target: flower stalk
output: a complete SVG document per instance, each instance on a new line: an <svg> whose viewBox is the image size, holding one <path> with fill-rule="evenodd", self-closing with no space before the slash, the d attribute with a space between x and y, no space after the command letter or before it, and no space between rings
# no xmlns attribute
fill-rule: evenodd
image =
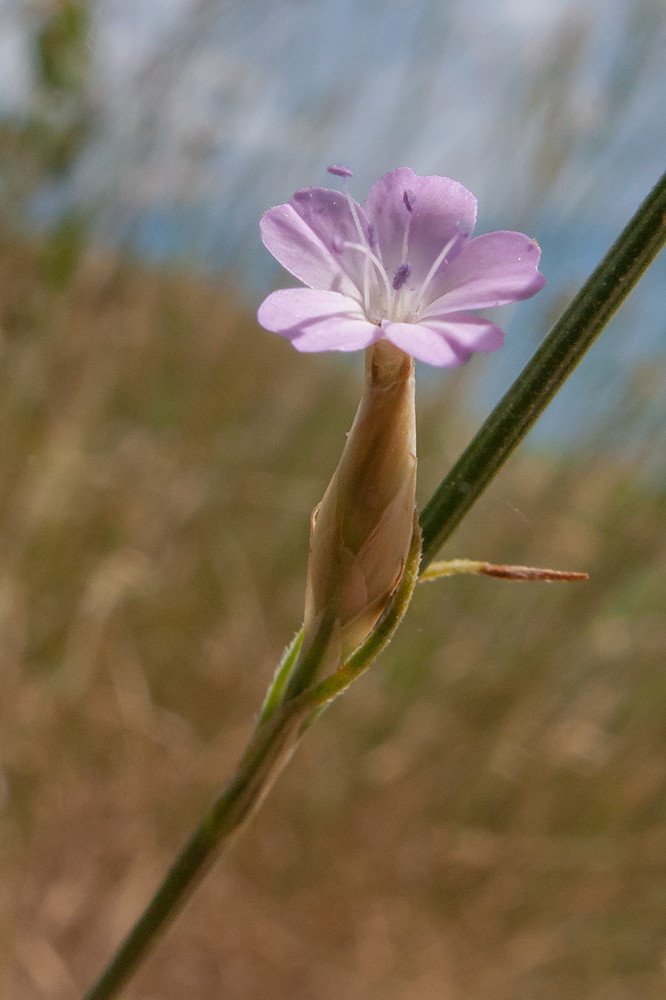
<svg viewBox="0 0 666 1000"><path fill-rule="evenodd" d="M415 529L403 574L396 590L367 638L345 663L316 686L305 683L304 690L294 696L288 690L298 666L298 635L287 651L265 701L259 724L229 784L187 843L149 905L96 984L86 993L86 1000L109 1000L117 995L182 906L230 838L252 814L295 747L297 740L316 714L365 670L391 639L409 603L418 574L421 540ZM427 504L421 517L423 536L423 570L510 455L666 242L666 173L658 183L527 366ZM320 668L314 655L312 675Z"/></svg>

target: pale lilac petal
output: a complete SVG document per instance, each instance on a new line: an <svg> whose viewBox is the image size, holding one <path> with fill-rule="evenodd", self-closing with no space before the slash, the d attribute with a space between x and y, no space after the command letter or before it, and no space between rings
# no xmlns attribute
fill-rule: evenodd
<svg viewBox="0 0 666 1000"><path fill-rule="evenodd" d="M297 349L302 352L337 351L354 351L366 348L381 337L382 332L379 327L367 321L361 308L356 301L336 292L299 288L276 290L264 300L258 311L258 322L266 329L289 338Z"/></svg>
<svg viewBox="0 0 666 1000"><path fill-rule="evenodd" d="M430 318L415 325L424 325L429 329L446 338L451 344L455 344L462 349L477 352L489 352L502 348L505 338L504 333L498 326L482 317L462 312L449 314L443 319Z"/></svg>
<svg viewBox="0 0 666 1000"><path fill-rule="evenodd" d="M473 348L465 348L455 341L450 340L435 329L422 323L416 324L385 322L382 328L384 334L393 344L422 362L439 367L456 367L468 361L473 352Z"/></svg>
<svg viewBox="0 0 666 1000"><path fill-rule="evenodd" d="M541 250L535 242L522 233L507 231L494 231L471 240L441 274L432 290L437 296L422 314L423 318L444 315L466 309L478 309L501 305L529 298L544 286L545 280L538 269Z"/></svg>
<svg viewBox="0 0 666 1000"><path fill-rule="evenodd" d="M401 167L385 175L370 190L366 203L366 210L369 220L375 225L383 262L391 279L403 260L403 241L406 227L409 220L407 259L412 269L411 287L417 287L423 282L439 254L452 240L456 241L447 255L448 260L453 260L473 231L476 219L477 199L461 184L448 178L436 176L418 176L409 168Z"/></svg>
<svg viewBox="0 0 666 1000"><path fill-rule="evenodd" d="M296 277L312 288L325 289L356 297L360 295L365 257L357 251L344 247L344 243L360 243L360 235L346 196L338 191L320 187L312 187L296 192L289 203L269 209L261 219L261 235L265 246L278 261ZM363 207L354 203L361 228L367 243L369 237L368 221Z"/></svg>
<svg viewBox="0 0 666 1000"><path fill-rule="evenodd" d="M300 351L363 349L383 335L407 352L432 365L451 367L464 363L474 351L491 351L500 347L505 336L495 324L466 312L532 297L546 283L537 269L541 250L524 233L496 232L471 240L476 217L476 199L463 185L442 176L418 177L410 168L399 168L384 176L371 190L364 209L346 194L324 188L307 188L296 193L289 203L265 212L261 227L264 244L283 265L311 288L282 290L268 297L258 312L263 326L291 339ZM389 315L419 317L416 323L390 321ZM332 172L347 178L350 169L333 166Z"/></svg>

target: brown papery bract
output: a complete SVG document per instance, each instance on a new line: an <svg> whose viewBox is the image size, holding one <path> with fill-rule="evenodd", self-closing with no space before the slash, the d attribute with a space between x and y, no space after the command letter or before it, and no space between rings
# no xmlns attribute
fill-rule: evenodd
<svg viewBox="0 0 666 1000"><path fill-rule="evenodd" d="M338 466L312 521L305 610L305 647L323 622L328 621L333 632L325 662L332 667L351 653L367 636L380 616L402 576L412 536L416 477L416 445L413 359L384 339L366 350L366 387Z"/></svg>

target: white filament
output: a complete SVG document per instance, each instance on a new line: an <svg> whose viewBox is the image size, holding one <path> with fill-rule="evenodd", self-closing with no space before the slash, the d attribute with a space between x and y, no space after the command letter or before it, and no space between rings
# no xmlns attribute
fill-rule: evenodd
<svg viewBox="0 0 666 1000"><path fill-rule="evenodd" d="M349 249L357 250L365 255L365 270L369 270L370 262L374 265L384 285L387 295L387 310L390 314L393 306L393 290L391 286L385 269L383 265L376 255L365 245L347 242L343 245ZM367 294L366 296L367 288L364 286L364 302L366 314L368 309Z"/></svg>
<svg viewBox="0 0 666 1000"><path fill-rule="evenodd" d="M417 292L417 296L422 304L425 291L432 281L441 264L459 238L461 234L456 234L445 246L436 259L423 282Z"/></svg>

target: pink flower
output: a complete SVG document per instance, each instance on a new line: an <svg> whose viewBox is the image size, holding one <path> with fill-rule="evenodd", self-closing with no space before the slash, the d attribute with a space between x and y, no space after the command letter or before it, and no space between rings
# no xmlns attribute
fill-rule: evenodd
<svg viewBox="0 0 666 1000"><path fill-rule="evenodd" d="M331 167L330 172L345 179L344 193L318 186L297 191L289 202L266 211L260 223L263 243L276 259L308 287L281 289L268 296L257 311L262 327L289 338L300 352L353 351L365 348L383 337L421 361L437 366L453 367L466 362L474 351L491 351L503 346L504 334L493 322L467 312L530 298L546 283L538 268L541 248L525 234L498 230L472 239L477 207L476 198L458 182L439 176L418 177L410 168L398 168L385 175L371 189L364 208L351 198L345 183L351 172L347 167Z"/></svg>

